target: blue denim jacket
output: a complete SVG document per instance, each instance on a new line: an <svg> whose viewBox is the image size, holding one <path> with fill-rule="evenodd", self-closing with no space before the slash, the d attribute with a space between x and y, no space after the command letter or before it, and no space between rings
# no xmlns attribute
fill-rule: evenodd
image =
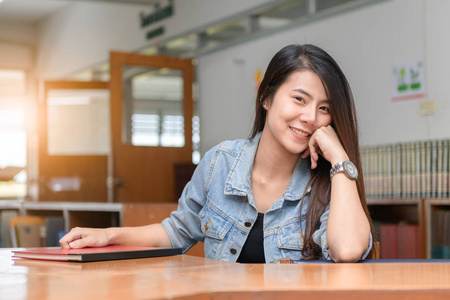
<svg viewBox="0 0 450 300"><path fill-rule="evenodd" d="M236 262L250 230L257 218L257 211L251 188L251 171L260 137L260 134L251 141L245 140L225 141L207 152L196 169L191 180L186 186L180 198L177 211L172 212L170 217L164 220L162 224L169 236L173 247L182 247L184 253L199 241L204 241L205 258ZM264 246L266 263L276 263L282 258L289 258L297 260L302 258L301 250L303 246L303 235L306 224L306 215L309 191L306 193L300 215L300 201L310 177L310 159L299 159L287 190L271 207L264 215ZM320 219L320 225L313 235L313 240L322 250L322 259L329 259L326 231L329 211L328 206ZM362 258L366 257L372 247L372 238L368 249Z"/></svg>

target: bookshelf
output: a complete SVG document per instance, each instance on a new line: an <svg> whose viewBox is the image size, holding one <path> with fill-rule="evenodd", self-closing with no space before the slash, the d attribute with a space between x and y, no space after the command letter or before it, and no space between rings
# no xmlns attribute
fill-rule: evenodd
<svg viewBox="0 0 450 300"><path fill-rule="evenodd" d="M46 231L56 230L58 231L51 236L53 240L57 239L58 232L62 230L67 231L74 227L84 227L103 228L113 226L121 226L123 217L123 204L119 203L104 203L82 202L35 202L20 200L0 200L1 232L1 242L0 246L7 247L11 246L9 242L11 238L9 223L10 218L21 216L32 216L43 217L46 221L47 225L55 224L55 219L58 225L57 228L47 227Z"/></svg>
<svg viewBox="0 0 450 300"><path fill-rule="evenodd" d="M402 224L417 225L417 244L418 258L423 259L427 257L427 239L425 226L426 222L425 218L424 207L425 199L403 199L399 198L395 199L389 198L368 198L367 201L370 213L375 225L379 240L380 236L380 226L384 224L396 224L394 225Z"/></svg>
<svg viewBox="0 0 450 300"><path fill-rule="evenodd" d="M117 203L104 203L82 202L36 202L16 200L0 200L0 210L16 210L18 214L23 216L27 215L42 216L62 216L64 219L64 226L66 231L76 226L95 227L121 226L122 222L122 218L123 204Z"/></svg>
<svg viewBox="0 0 450 300"><path fill-rule="evenodd" d="M439 250L437 246L441 245L443 251L448 253L443 258L450 258L450 251L448 247L450 243L449 224L444 221L449 218L450 208L449 200L445 200L450 197L450 140L432 140L365 147L360 149L367 198L370 211L375 224L389 224L396 225L415 224L417 233L413 238L417 239L419 258L429 258L437 256L432 252ZM396 244L408 243L404 239ZM398 231L396 237L400 237ZM384 236L387 234L385 229Z"/></svg>
<svg viewBox="0 0 450 300"><path fill-rule="evenodd" d="M425 226L427 241L426 240L427 250L427 258L446 258L450 257L450 199L428 199L425 203L425 211L426 221Z"/></svg>

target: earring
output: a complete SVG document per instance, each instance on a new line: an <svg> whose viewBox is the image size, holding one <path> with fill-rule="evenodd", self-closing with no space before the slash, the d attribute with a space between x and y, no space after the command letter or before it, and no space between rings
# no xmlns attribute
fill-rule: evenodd
<svg viewBox="0 0 450 300"><path fill-rule="evenodd" d="M266 110L267 108L267 103L264 103L263 106Z"/></svg>

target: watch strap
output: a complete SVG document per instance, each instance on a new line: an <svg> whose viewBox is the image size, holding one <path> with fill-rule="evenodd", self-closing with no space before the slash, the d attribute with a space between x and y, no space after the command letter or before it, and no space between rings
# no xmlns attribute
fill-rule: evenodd
<svg viewBox="0 0 450 300"><path fill-rule="evenodd" d="M343 163L342 161L337 163L331 168L330 173L330 180L332 180L333 176L338 173L340 172L344 172L344 168Z"/></svg>
<svg viewBox="0 0 450 300"><path fill-rule="evenodd" d="M353 180L357 180L358 174L357 170L355 166L351 161L347 160L348 161L342 161L337 163L331 168L330 173L330 180L332 180L333 176L338 173L343 172L348 178Z"/></svg>

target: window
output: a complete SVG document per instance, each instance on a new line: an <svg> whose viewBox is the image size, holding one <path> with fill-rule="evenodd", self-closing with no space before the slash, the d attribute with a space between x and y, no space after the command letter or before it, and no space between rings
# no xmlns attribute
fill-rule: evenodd
<svg viewBox="0 0 450 300"><path fill-rule="evenodd" d="M132 141L133 145L142 146L155 146L178 147L184 147L184 117L179 115L167 115L162 118L158 115L154 114L134 114L132 117ZM194 116L192 122L192 133L193 151L192 160L194 164L198 164L200 160L200 153L199 149L200 145L200 120L198 116Z"/></svg>
<svg viewBox="0 0 450 300"><path fill-rule="evenodd" d="M153 114L134 114L132 117L132 144L136 146L152 146L175 147L184 147L184 117L179 115L168 115L160 117L159 115Z"/></svg>
<svg viewBox="0 0 450 300"><path fill-rule="evenodd" d="M132 119L132 144L140 146L158 146L160 143L160 119L159 115L151 114L133 114Z"/></svg>
<svg viewBox="0 0 450 300"><path fill-rule="evenodd" d="M98 89L83 89L79 90L65 89L53 89L48 92L47 105L47 116L48 124L47 129L48 143L48 155L108 155L110 151L109 91Z"/></svg>
<svg viewBox="0 0 450 300"><path fill-rule="evenodd" d="M185 143L184 140L184 117L179 115L167 115L163 117L161 127L161 145L167 147L183 147Z"/></svg>
<svg viewBox="0 0 450 300"><path fill-rule="evenodd" d="M200 119L197 115L193 117L192 127L193 131L192 133L193 151L192 162L197 165L200 161L201 157L200 150Z"/></svg>
<svg viewBox="0 0 450 300"><path fill-rule="evenodd" d="M0 197L21 197L26 196L27 184L26 186L27 178L26 170L27 162L27 137L25 119L25 100L24 96L25 92L25 72L21 70L0 70L0 167Z"/></svg>

